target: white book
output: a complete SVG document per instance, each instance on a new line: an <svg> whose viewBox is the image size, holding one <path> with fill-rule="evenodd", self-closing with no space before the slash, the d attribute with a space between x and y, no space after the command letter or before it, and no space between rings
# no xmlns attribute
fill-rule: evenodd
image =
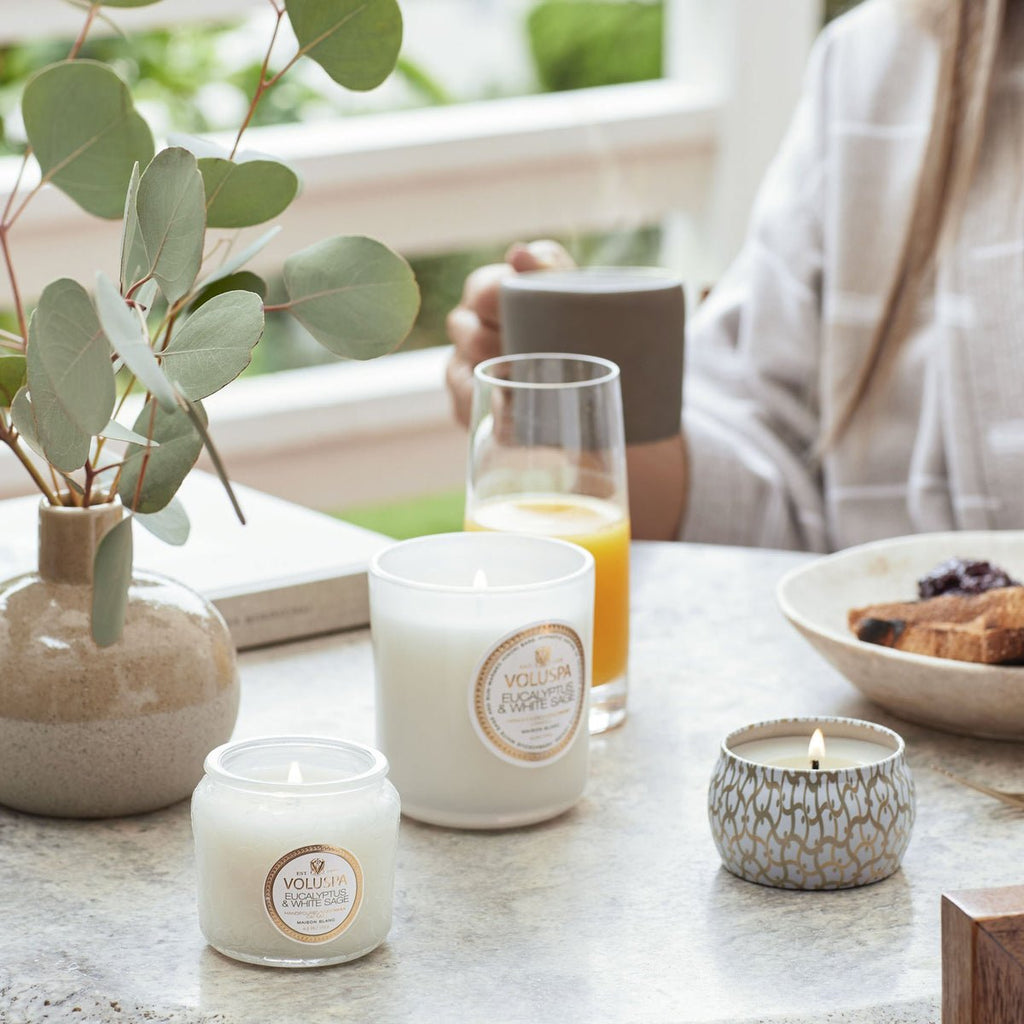
<svg viewBox="0 0 1024 1024"><path fill-rule="evenodd" d="M169 575L210 598L224 616L239 650L368 625L369 613L366 569L373 554L392 542L389 538L248 487L233 485L248 524L240 525L220 482L211 474L192 472L178 493L191 521L191 536L180 548L163 543L139 526L134 527L135 567ZM0 501L0 580L36 568L38 496Z"/></svg>

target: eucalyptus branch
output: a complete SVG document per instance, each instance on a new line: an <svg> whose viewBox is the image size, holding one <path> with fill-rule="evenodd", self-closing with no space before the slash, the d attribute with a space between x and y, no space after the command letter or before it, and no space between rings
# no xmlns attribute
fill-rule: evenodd
<svg viewBox="0 0 1024 1024"><path fill-rule="evenodd" d="M138 281L132 284L127 290L124 297L127 301L132 301L132 296L145 284L152 279L152 274L150 274L145 276Z"/></svg>
<svg viewBox="0 0 1024 1024"><path fill-rule="evenodd" d="M368 0L350 0L355 9L341 16L318 0L269 0L274 16L256 81L229 154L222 150L206 164L184 145L159 149L126 84L112 69L78 59L102 14L102 0L70 0L85 16L67 60L46 67L25 86L22 107L28 145L14 190L0 201L0 251L14 296L18 328L0 332L0 354L38 348L32 374L15 359L5 363L5 381L12 391L17 374L31 391L31 410L50 473L34 464L9 414L0 409L0 439L14 450L50 503L89 504L107 500L107 479L130 507L164 508L205 447L241 520L236 496L208 432L203 406L184 395L211 396L242 373L265 329L264 312L291 311L329 352L366 358L392 350L408 332L419 306L418 292L409 265L382 244L360 236L337 236L290 256L283 301L265 307L246 265L278 232L275 226L245 245L230 236L213 239L206 230L231 231L267 223L287 209L301 185L294 171L272 157L232 166L264 96L303 56L318 62L338 84L357 89L373 88L393 69L401 43L401 16L393 0L382 0L382 18L364 18ZM88 213L112 219L125 211L118 281L99 271L92 291L71 278L52 281L41 292L30 340L27 314L8 246L15 224L44 185L58 187ZM364 338L364 290L390 311L381 338ZM296 31L297 51L276 74L272 67L286 16ZM130 429L120 421L130 394L149 402ZM92 120L78 117L65 98L82 90L96 113ZM167 305L161 314L141 303L158 286ZM29 158L39 163L39 183L25 183ZM208 304L198 305L208 280L219 281ZM347 54L363 49L367 58L348 68ZM154 436L164 430L172 444L161 448ZM70 477L50 463L78 466ZM153 0L118 0L124 6L144 6ZM331 42L341 30L352 46ZM173 204L152 201L164 195L177 197ZM199 281L204 264L217 269ZM127 440L127 450L110 444L119 438ZM112 420L119 428L95 428ZM68 426L60 411L72 412Z"/></svg>
<svg viewBox="0 0 1024 1024"><path fill-rule="evenodd" d="M91 500L93 483L97 473L88 460L83 468L85 475L85 483L83 489L83 505L88 508L91 504Z"/></svg>
<svg viewBox="0 0 1024 1024"><path fill-rule="evenodd" d="M150 419L147 435L149 442L142 456L142 462L131 506L132 511L137 511L141 498L143 484L152 448L152 440L155 429L155 423L157 404L154 399L151 404Z"/></svg>
<svg viewBox="0 0 1024 1024"><path fill-rule="evenodd" d="M348 21L362 13L367 5L363 4L346 14L317 37L301 47L288 63L266 83L266 88L273 86L304 56L311 52L317 46L336 32Z"/></svg>
<svg viewBox="0 0 1024 1024"><path fill-rule="evenodd" d="M13 187L5 205L2 216L0 216L0 223L7 227L11 226L16 218L11 219L10 214L28 163L32 153L32 145L27 145L22 157L22 161ZM77 57L87 37L89 31L101 7L100 3L91 3L87 10L86 18L80 31L69 52L67 59L73 59ZM38 191L40 186L36 186L29 195L33 195Z"/></svg>
<svg viewBox="0 0 1024 1024"><path fill-rule="evenodd" d="M285 11L279 7L271 0L271 4L275 11L276 18L268 47L260 69L258 82L247 112L239 128L230 153L229 159L234 159L243 135L251 122L260 101L265 92L280 76L276 76L268 81L267 74L271 57Z"/></svg>
<svg viewBox="0 0 1024 1024"><path fill-rule="evenodd" d="M20 166L12 189L8 197L0 220L0 224L8 225L8 219L15 199L17 195L32 152L31 146L26 146Z"/></svg>
<svg viewBox="0 0 1024 1024"><path fill-rule="evenodd" d="M40 190L46 182L45 176L28 194L12 215L12 210L26 169L33 150L29 143L24 152L14 185L5 204L2 216L0 216L0 241L2 241L3 255L12 289L12 296L23 337L23 345L27 340L26 317L22 300L19 292L7 242L7 233L21 215L29 202ZM70 50L67 59L73 59L78 56L101 7L100 3L94 2L89 5L83 25Z"/></svg>
<svg viewBox="0 0 1024 1024"><path fill-rule="evenodd" d="M209 251L203 254L202 259L201 266L205 266L217 253L222 248L227 248L227 252L225 253L225 257L229 255L232 247L234 243L223 237L219 237ZM239 237L237 231L235 237Z"/></svg>
<svg viewBox="0 0 1024 1024"><path fill-rule="evenodd" d="M126 459L119 460L121 461L109 463L94 470L95 476L99 476L104 473L116 470L120 470L124 467Z"/></svg>
<svg viewBox="0 0 1024 1024"><path fill-rule="evenodd" d="M78 56L87 38L89 31L101 8L101 4L97 2L93 2L89 8L83 26L73 44L70 51L67 59L73 59Z"/></svg>
<svg viewBox="0 0 1024 1024"><path fill-rule="evenodd" d="M49 463L46 463L50 473L50 478L53 485L54 492L59 496L61 492L60 482L58 481L56 469ZM74 488L69 488L69 494L70 492L73 496Z"/></svg>

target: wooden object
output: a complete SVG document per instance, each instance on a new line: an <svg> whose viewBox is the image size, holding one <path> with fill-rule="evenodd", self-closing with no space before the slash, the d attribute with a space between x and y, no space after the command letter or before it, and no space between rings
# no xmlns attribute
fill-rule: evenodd
<svg viewBox="0 0 1024 1024"><path fill-rule="evenodd" d="M1024 1019L1024 885L1004 888L969 890L944 894L942 900L942 1024L1020 1024Z"/></svg>

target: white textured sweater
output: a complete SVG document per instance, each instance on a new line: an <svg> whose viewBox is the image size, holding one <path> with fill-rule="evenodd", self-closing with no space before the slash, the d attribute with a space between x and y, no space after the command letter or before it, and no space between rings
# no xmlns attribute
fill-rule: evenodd
<svg viewBox="0 0 1024 1024"><path fill-rule="evenodd" d="M870 0L826 28L811 55L806 88L784 142L760 189L744 250L689 325L683 423L690 450L691 491L682 539L824 551L887 536L930 530L1024 528L1024 62L1024 4L1011 4L982 152L956 246L939 267L893 370L878 382L843 440L817 466L810 456L822 422L836 408L866 352L896 259L927 137L938 63L937 42L893 0Z"/></svg>

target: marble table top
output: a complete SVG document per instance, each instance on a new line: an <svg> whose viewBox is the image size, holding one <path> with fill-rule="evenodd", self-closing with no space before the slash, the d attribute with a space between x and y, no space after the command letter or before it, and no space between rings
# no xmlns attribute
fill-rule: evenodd
<svg viewBox="0 0 1024 1024"><path fill-rule="evenodd" d="M386 943L360 961L314 971L284 971L238 964L205 947L197 922L188 802L146 816L98 822L48 820L0 809L0 1020L16 1024L56 1021L199 1024L357 1022L725 1022L925 1024L939 1020L941 892L1020 883L1024 816L929 770L934 762L1009 788L1024 789L1022 747L944 735L894 719L865 701L806 645L775 608L774 584L805 555L677 544L638 544L634 545L633 638L629 718L623 727L592 740L591 776L583 799L571 812L540 826L497 833L451 831L402 820L393 928ZM918 819L901 872L871 887L830 893L781 892L741 881L721 869L706 821L706 790L721 739L733 728L761 719L804 714L849 715L889 724L905 737L918 788ZM372 662L367 632L357 632L243 655L243 697L236 737L289 732L327 733L373 743Z"/></svg>

